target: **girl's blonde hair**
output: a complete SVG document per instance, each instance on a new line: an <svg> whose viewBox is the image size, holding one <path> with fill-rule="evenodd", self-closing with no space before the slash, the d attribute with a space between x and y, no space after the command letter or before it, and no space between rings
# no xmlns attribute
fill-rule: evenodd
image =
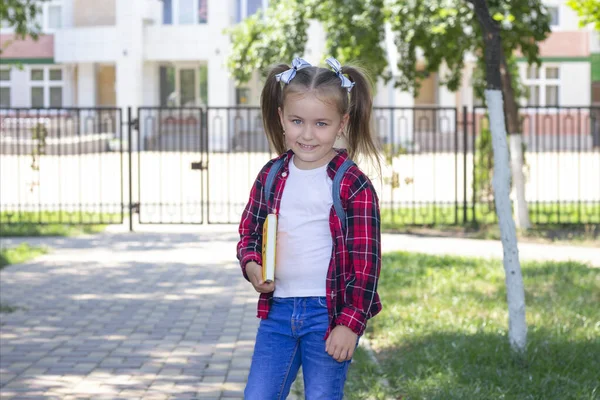
<svg viewBox="0 0 600 400"><path fill-rule="evenodd" d="M366 73L361 68L350 66L342 66L342 72L355 84L349 93L346 88L342 87L340 78L333 70L312 66L298 69L294 78L287 84L277 81L276 75L292 68L285 64L278 64L270 69L268 76L261 95L261 107L263 123L267 137L275 151L280 155L287 151L283 134L284 130L278 113L278 107L283 110L286 97L291 94L312 92L316 92L317 97L326 102L336 105L340 115L348 114L349 118L346 128L345 137L349 156L352 160L359 155L364 155L377 163L380 167L379 152L373 138L373 130L371 124L371 115L373 102L370 82Z"/></svg>

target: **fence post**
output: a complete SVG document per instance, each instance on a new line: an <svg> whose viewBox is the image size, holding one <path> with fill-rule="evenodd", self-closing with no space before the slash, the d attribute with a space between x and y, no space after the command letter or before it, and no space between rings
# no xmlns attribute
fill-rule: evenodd
<svg viewBox="0 0 600 400"><path fill-rule="evenodd" d="M455 211L454 220L454 224L457 225L459 224L458 211L459 206L458 197L458 148L459 150L458 139L459 135L458 130L458 107L453 108L454 116L454 164L455 168L454 175L454 181L455 185L454 189L455 193L455 203L454 207Z"/></svg>
<svg viewBox="0 0 600 400"><path fill-rule="evenodd" d="M476 136L476 112L477 108L473 106L472 111L472 118L471 125L472 129L471 132L473 145L472 150L472 164L473 168L472 179L472 222L475 223L477 222L476 209L477 196L476 195L476 142L477 137Z"/></svg>
<svg viewBox="0 0 600 400"><path fill-rule="evenodd" d="M132 180L132 120L132 113L130 105L128 108L128 158L129 166L128 170L129 178L129 224L129 231L133 233L133 210L132 187L133 189Z"/></svg>
<svg viewBox="0 0 600 400"><path fill-rule="evenodd" d="M468 113L467 106L463 106L463 114L462 118L463 126L463 224L466 224L468 222L467 213L467 158L468 146L467 123Z"/></svg>

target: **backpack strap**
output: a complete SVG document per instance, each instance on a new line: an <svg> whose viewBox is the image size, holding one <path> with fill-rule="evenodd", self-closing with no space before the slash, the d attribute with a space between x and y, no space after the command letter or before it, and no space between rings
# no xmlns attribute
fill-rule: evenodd
<svg viewBox="0 0 600 400"><path fill-rule="evenodd" d="M273 183L275 178L277 174L281 168L284 162L284 158L278 158L272 165L268 173L264 187L264 193L265 203L268 205L269 200Z"/></svg>
<svg viewBox="0 0 600 400"><path fill-rule="evenodd" d="M337 170L333 181L332 188L333 205L336 213L341 222L342 226L342 230L346 230L346 214L341 202L341 196L340 192L342 179L343 179L344 175L349 168L355 164L352 160L348 158L342 164Z"/></svg>

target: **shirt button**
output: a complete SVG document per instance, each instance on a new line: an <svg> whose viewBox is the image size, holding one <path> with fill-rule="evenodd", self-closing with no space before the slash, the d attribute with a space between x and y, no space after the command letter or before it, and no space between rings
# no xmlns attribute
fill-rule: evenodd
<svg viewBox="0 0 600 400"><path fill-rule="evenodd" d="M283 178L287 177L287 172L283 172L282 175L282 177L285 177Z"/></svg>

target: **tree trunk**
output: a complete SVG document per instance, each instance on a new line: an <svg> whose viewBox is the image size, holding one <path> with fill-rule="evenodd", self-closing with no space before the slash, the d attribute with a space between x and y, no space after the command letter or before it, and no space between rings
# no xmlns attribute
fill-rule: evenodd
<svg viewBox="0 0 600 400"><path fill-rule="evenodd" d="M523 139L518 112L518 108L512 83L512 75L507 63L503 49L500 49L501 54L500 65L500 71L504 96L504 108L506 123L508 130L510 145L510 157L513 180L513 187L515 194L515 203L516 225L521 229L530 229L531 225L528 208L525 195L525 181L523 169L524 165L523 160Z"/></svg>
<svg viewBox="0 0 600 400"><path fill-rule="evenodd" d="M503 261L507 291L507 297L509 320L509 339L512 349L518 352L524 352L526 347L527 333L527 328L525 316L525 303L524 288L519 259L515 226L512 215L510 200L510 176L509 157L506 138L506 131L502 92L502 83L500 71L500 65L502 57L502 50L500 33L498 27L489 14L489 10L485 0L469 0L473 5L484 35L484 50L486 65L486 74L487 88L485 93L489 116L494 158L494 171L493 184L495 195L495 204L498 217L503 249Z"/></svg>

